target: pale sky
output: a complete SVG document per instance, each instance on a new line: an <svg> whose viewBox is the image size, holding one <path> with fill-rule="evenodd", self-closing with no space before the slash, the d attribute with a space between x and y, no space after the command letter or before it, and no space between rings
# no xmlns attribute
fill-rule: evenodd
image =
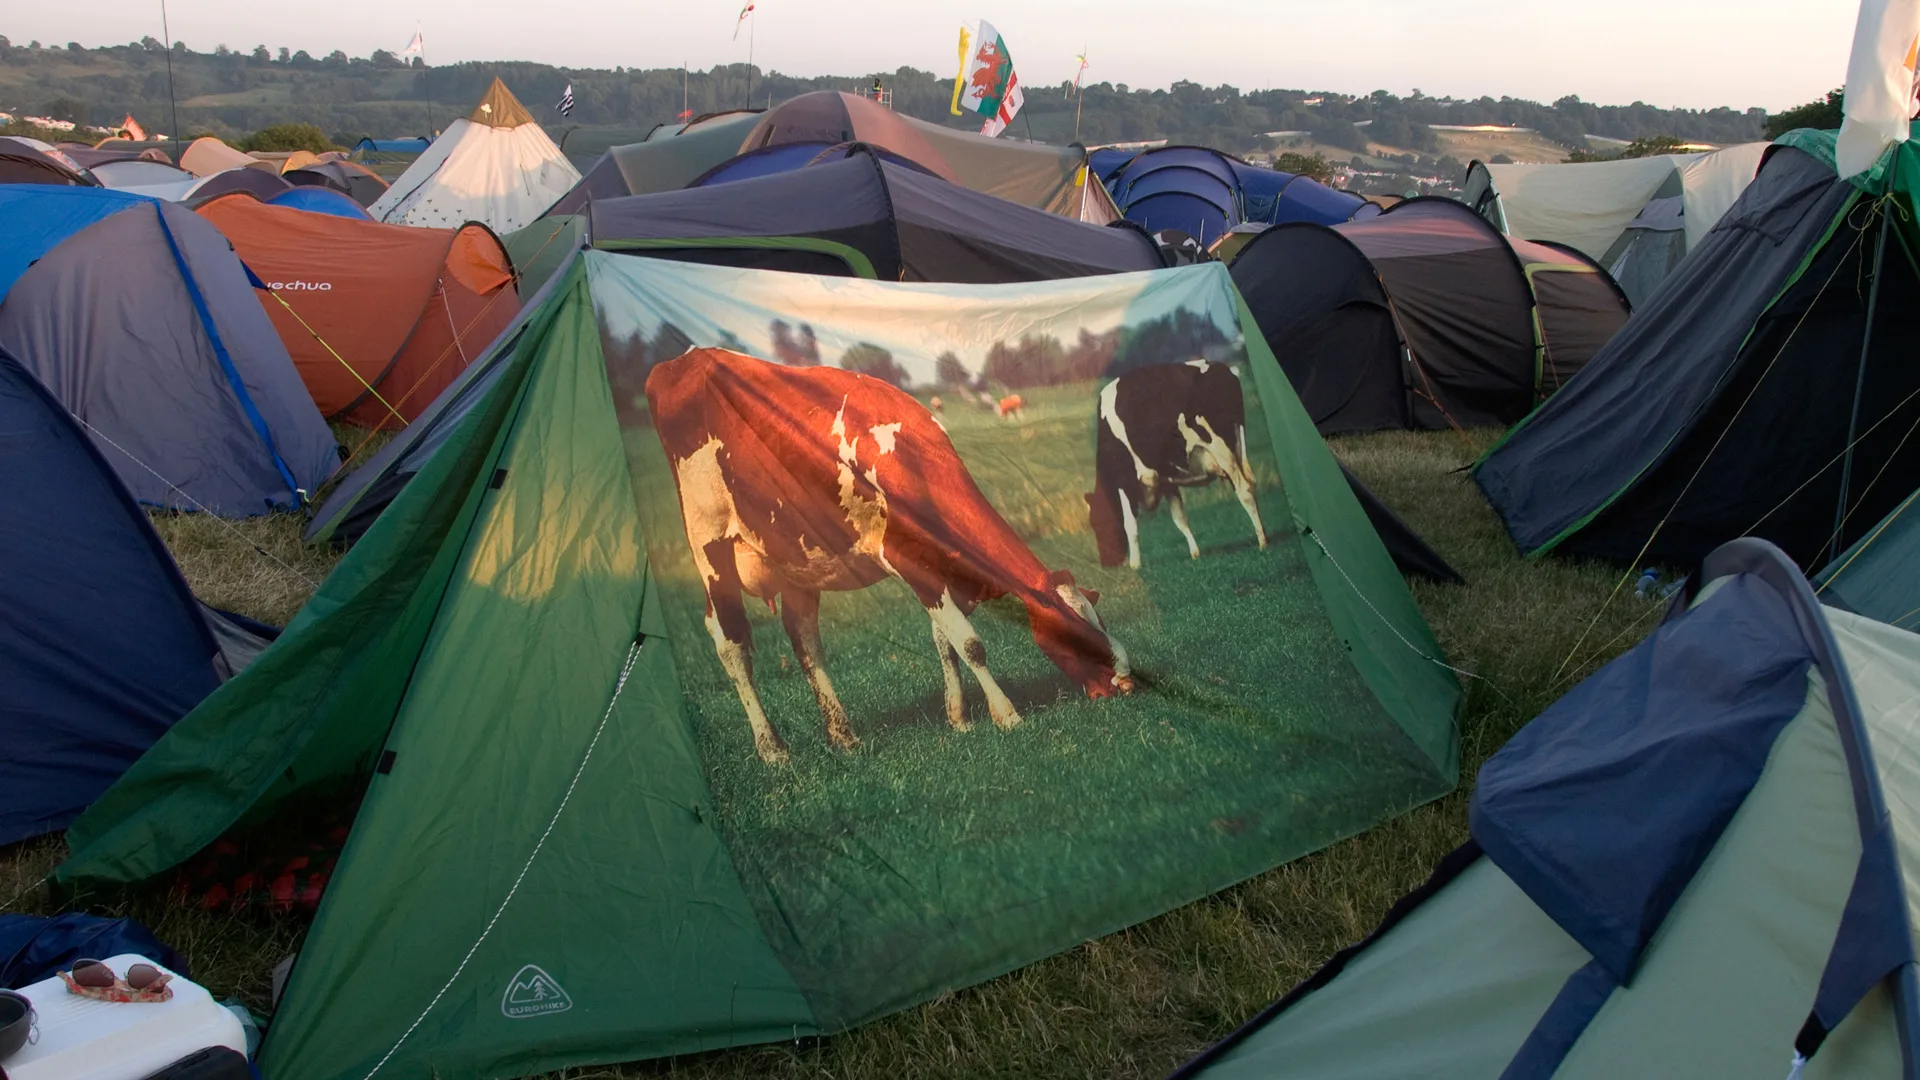
<svg viewBox="0 0 1920 1080"><path fill-rule="evenodd" d="M1376 89L1467 97L1507 95L1549 102L1570 92L1595 103L1782 109L1812 99L1843 81L1858 0L1077 0L941 0L756 0L754 63L794 75L861 74L909 65L946 74L955 67L957 28L987 17L1005 38L1023 82L1036 87L1072 77L1077 52L1088 51L1088 79L1162 88L1176 78L1253 89L1284 87L1366 93ZM421 23L430 63L516 59L579 67L706 67L748 59L748 32L730 38L742 0L339 0L251 3L229 0L166 0L173 35L198 51L259 44L364 56L379 47L398 51ZM119 44L161 34L160 0L20 0L0 20L0 32L16 42Z"/></svg>

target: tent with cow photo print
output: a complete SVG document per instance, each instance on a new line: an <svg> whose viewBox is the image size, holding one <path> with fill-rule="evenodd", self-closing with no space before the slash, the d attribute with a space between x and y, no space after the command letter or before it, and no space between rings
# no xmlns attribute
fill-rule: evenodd
<svg viewBox="0 0 1920 1080"><path fill-rule="evenodd" d="M152 879L216 841L347 803L354 823L261 1050L268 1080L512 1076L835 1032L991 978L1205 896L1446 794L1457 784L1459 688L1392 561L1219 264L1017 284L894 283L688 264L585 250L554 279L425 462L273 646L177 725L69 830L68 885Z"/></svg>

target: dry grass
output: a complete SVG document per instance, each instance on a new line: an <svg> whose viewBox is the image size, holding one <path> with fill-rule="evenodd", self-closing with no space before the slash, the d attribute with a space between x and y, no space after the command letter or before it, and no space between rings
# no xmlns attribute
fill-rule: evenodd
<svg viewBox="0 0 1920 1080"><path fill-rule="evenodd" d="M1564 664L1622 575L1620 567L1519 558L1462 467L1485 447L1492 435L1392 433L1334 441L1335 452L1467 578L1465 587L1416 586L1416 595L1454 664L1470 671L1462 715L1462 791L1365 834L1186 907L984 984L836 1037L571 1073L580 1077L796 1078L1157 1077L1238 1024L1373 925L1393 900L1420 882L1437 859L1465 838L1468 784L1481 761L1572 682L1645 634L1658 614L1623 588L1570 665ZM186 517L159 522L191 582L209 603L284 622L308 588L279 562L317 582L335 557L301 549L294 519L268 519L226 527ZM194 961L196 974L216 990L260 1004L271 966L296 946L300 927L291 921L228 920L181 909L149 894L114 910L142 918ZM0 852L0 903L29 886L55 865L63 845L50 839ZM45 909L43 893L22 900L23 910Z"/></svg>

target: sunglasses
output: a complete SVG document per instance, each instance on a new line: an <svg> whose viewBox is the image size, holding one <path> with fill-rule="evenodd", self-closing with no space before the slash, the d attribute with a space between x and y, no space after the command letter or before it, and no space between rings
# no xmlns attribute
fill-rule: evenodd
<svg viewBox="0 0 1920 1080"><path fill-rule="evenodd" d="M113 989L121 981L104 962L92 959L79 959L72 964L69 974L76 985L93 989ZM165 986L171 976L151 964L137 963L127 969L124 980L127 987L135 991L157 990Z"/></svg>

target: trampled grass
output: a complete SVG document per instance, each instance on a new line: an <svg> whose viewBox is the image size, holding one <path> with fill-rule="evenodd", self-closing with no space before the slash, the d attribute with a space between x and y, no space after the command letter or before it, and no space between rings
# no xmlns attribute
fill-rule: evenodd
<svg viewBox="0 0 1920 1080"><path fill-rule="evenodd" d="M1594 618L1624 572L1619 567L1519 558L1462 467L1484 448L1492 435L1392 434L1334 440L1335 452L1466 577L1465 587L1415 586L1415 594L1454 665L1470 671L1462 716L1462 790L1349 840L1191 904L961 992L829 1038L569 1073L581 1077L794 1078L1159 1077L1303 978L1336 950L1366 933L1393 901L1422 880L1435 860L1466 837L1466 796L1479 763L1576 680L1652 627L1658 611L1623 588L1600 619ZM305 584L252 548L256 543L308 579L319 580L334 556L301 550L294 518L239 524L240 534L185 518L160 524L191 582L211 604L282 622L302 598ZM101 910L140 918L194 961L196 975L222 997L233 993L263 1008L271 967L296 947L303 927L296 920L215 916L179 907L155 891ZM50 911L46 893L29 888L55 865L63 849L57 838L0 850L0 903L27 892L10 910ZM872 739L883 753L889 740L963 738L992 753L1022 739L1043 743L1049 728L999 733L980 717L973 733L949 737L938 719L883 732ZM901 648L932 654L923 618ZM771 659L787 649L776 628L761 653ZM1149 534L1166 541L1163 515L1150 521ZM794 714L818 728L810 699ZM1183 570L1207 573L1205 558Z"/></svg>

